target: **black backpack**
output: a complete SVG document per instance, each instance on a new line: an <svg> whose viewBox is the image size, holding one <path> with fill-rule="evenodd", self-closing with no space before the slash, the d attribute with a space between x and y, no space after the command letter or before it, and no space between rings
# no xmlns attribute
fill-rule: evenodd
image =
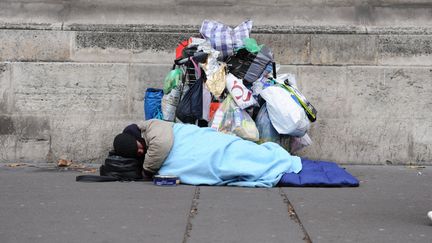
<svg viewBox="0 0 432 243"><path fill-rule="evenodd" d="M87 182L97 182L120 181L139 181L143 179L142 170L143 162L135 158L127 158L120 156L116 155L111 151L108 156L100 167L100 176L94 175L81 175L76 177L76 181Z"/></svg>

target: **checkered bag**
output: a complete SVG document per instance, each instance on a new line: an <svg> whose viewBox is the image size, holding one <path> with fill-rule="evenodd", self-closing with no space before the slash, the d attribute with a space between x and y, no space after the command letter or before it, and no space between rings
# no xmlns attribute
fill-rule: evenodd
<svg viewBox="0 0 432 243"><path fill-rule="evenodd" d="M242 23L236 27L234 29L226 25L216 21L208 20L204 20L201 27L200 32L203 37L209 40L213 48L221 52L220 58L223 60L227 57L233 55L235 48L243 47L243 41L245 38L249 38L253 23L252 20L247 20Z"/></svg>

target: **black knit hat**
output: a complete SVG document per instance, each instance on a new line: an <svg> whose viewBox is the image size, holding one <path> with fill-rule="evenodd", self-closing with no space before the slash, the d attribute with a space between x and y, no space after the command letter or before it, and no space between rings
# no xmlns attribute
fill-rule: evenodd
<svg viewBox="0 0 432 243"><path fill-rule="evenodd" d="M131 135L126 133L121 133L116 136L113 143L115 153L120 156L128 158L136 158L138 149L137 141L134 136Z"/></svg>

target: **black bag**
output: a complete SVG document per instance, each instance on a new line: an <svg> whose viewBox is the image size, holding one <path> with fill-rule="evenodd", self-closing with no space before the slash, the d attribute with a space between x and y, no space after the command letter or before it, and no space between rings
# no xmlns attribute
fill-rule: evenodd
<svg viewBox="0 0 432 243"><path fill-rule="evenodd" d="M259 53L255 54L251 53L244 48L237 51L236 55L232 56L227 62L229 72L236 76L237 78L242 79L250 83L252 83L258 79L264 71L268 64L272 63L273 59L273 55L269 48L263 47Z"/></svg>
<svg viewBox="0 0 432 243"><path fill-rule="evenodd" d="M177 107L176 113L176 117L182 121L183 123L187 123L194 124L197 120L202 118L203 104L202 105L203 95L202 91L203 87L203 82L201 78L194 82L194 83L189 89L179 103Z"/></svg>
<svg viewBox="0 0 432 243"><path fill-rule="evenodd" d="M100 166L100 176L92 175L81 175L76 177L76 181L89 182L96 182L119 181L138 181L143 179L142 168L143 162L138 160L134 158L125 158L111 153L105 160L104 164Z"/></svg>

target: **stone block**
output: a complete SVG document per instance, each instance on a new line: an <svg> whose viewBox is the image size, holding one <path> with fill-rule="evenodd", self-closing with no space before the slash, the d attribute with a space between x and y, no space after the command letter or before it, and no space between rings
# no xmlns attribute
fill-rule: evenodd
<svg viewBox="0 0 432 243"><path fill-rule="evenodd" d="M171 71L172 65L163 65L141 64L135 64L130 66L129 81L129 89L130 91L129 96L131 100L131 118L144 119L144 105L145 91L149 88L155 88L162 89L165 76Z"/></svg>
<svg viewBox="0 0 432 243"><path fill-rule="evenodd" d="M321 65L340 65L355 64L372 65L376 64L377 55L376 48L377 37L373 35L334 35L320 34L320 35L311 35L311 63Z"/></svg>
<svg viewBox="0 0 432 243"><path fill-rule="evenodd" d="M12 65L14 70L11 78L14 88L14 107L17 113L30 115L31 114L49 114L53 116L80 116L85 113L99 113L109 116L126 114L128 111L128 102L129 102L127 82L128 78L128 66L123 64L85 64L63 63L14 63Z"/></svg>
<svg viewBox="0 0 432 243"><path fill-rule="evenodd" d="M100 115L93 115L87 114L78 118L60 117L52 118L50 123L51 127L51 134L52 138L51 145L51 162L55 162L59 159L64 159L83 162L93 162L102 163L108 152L112 147L112 142L116 134L121 133L124 127L134 122L133 121L119 117L111 117Z"/></svg>
<svg viewBox="0 0 432 243"><path fill-rule="evenodd" d="M50 150L51 140L50 133L50 128L47 117L26 116L19 116L15 115L13 116L4 116L0 117L0 140L2 145L0 147L0 162L46 162Z"/></svg>
<svg viewBox="0 0 432 243"><path fill-rule="evenodd" d="M432 165L432 119L429 114L429 119L416 119L412 124L412 135L408 139L408 150L410 154L411 158L411 163L414 164L420 163L421 164L425 164Z"/></svg>
<svg viewBox="0 0 432 243"><path fill-rule="evenodd" d="M355 117L350 118L324 119L319 119L313 124L309 134L314 144L302 151L299 155L314 159L334 161L343 164L409 164L415 156L408 146L410 137L412 136L412 127L416 120L406 121L408 120L395 118L391 122L387 120L378 118L364 119L359 119ZM429 162L432 161L432 157L429 157Z"/></svg>
<svg viewBox="0 0 432 243"><path fill-rule="evenodd" d="M142 117L130 117L122 115L116 116L106 116L102 114L85 114L79 117L52 117L50 121L51 147L50 160L55 162L59 159L66 159L74 161L96 163L102 163L112 148L113 139L117 134L121 133L126 126L137 122L142 121Z"/></svg>
<svg viewBox="0 0 432 243"><path fill-rule="evenodd" d="M332 118L349 117L353 116L361 118L380 118L390 120L394 118L409 118L424 119L428 113L432 112L432 100L429 96L432 92L432 86L429 81L432 77L432 69L424 67L405 67L401 68L385 67L361 67L357 66L347 67L322 67L302 66L298 68L298 75L297 80L299 84L300 91L306 96L317 109L319 118Z"/></svg>
<svg viewBox="0 0 432 243"><path fill-rule="evenodd" d="M298 34L252 34L251 37L255 38L258 44L264 44L272 50L276 62L282 64L310 64L310 35Z"/></svg>
<svg viewBox="0 0 432 243"><path fill-rule="evenodd" d="M329 67L321 66L323 67L311 66L299 66L297 69L297 80L298 86L303 95L305 96L318 111L317 115L318 119L339 118L350 116L347 113L350 104L347 101L349 97L347 90L348 85L346 81L346 69L343 67Z"/></svg>
<svg viewBox="0 0 432 243"><path fill-rule="evenodd" d="M35 23L40 24L51 23L49 24L56 23L60 27L62 22L67 11L65 11L65 3L61 1L0 1L0 22L11 23Z"/></svg>
<svg viewBox="0 0 432 243"><path fill-rule="evenodd" d="M0 30L0 41L3 45L0 45L0 61L66 61L70 60L70 47L73 32L59 31L29 30Z"/></svg>
<svg viewBox="0 0 432 243"><path fill-rule="evenodd" d="M77 61L114 62L133 62L156 63L172 63L175 58L175 49L179 43L193 35L192 33L184 33L186 34L176 33L146 32L76 32L73 47L73 55L72 60Z"/></svg>
<svg viewBox="0 0 432 243"><path fill-rule="evenodd" d="M310 134L314 143L311 147L302 152L301 155L318 159L324 159L335 160L341 163L383 163L387 162L393 164L428 163L432 162L430 139L428 130L431 124L432 100L430 96L432 89L430 82L432 73L431 68L421 67L338 67L320 67L298 66L297 77L300 90L318 110L317 121L311 125Z"/></svg>
<svg viewBox="0 0 432 243"><path fill-rule="evenodd" d="M10 64L6 63L1 63L0 61L0 114L6 114L11 111L10 106L11 101L12 103L12 96L13 92L11 87L10 70Z"/></svg>
<svg viewBox="0 0 432 243"><path fill-rule="evenodd" d="M16 155L16 151L15 147L16 147L17 140L16 136L12 135L8 135L0 134L0 163L10 163L15 162L17 161L15 155Z"/></svg>
<svg viewBox="0 0 432 243"><path fill-rule="evenodd" d="M432 35L382 35L378 37L377 45L378 43L378 63L382 65L432 65Z"/></svg>
<svg viewBox="0 0 432 243"><path fill-rule="evenodd" d="M347 76L350 86L347 91L351 93L350 99L352 115L356 114L361 117L379 118L391 121L394 118L407 118L424 119L431 116L427 115L432 111L432 99L429 97L432 92L432 85L429 81L432 77L432 69L428 68L414 67L389 68L377 67L349 67Z"/></svg>

